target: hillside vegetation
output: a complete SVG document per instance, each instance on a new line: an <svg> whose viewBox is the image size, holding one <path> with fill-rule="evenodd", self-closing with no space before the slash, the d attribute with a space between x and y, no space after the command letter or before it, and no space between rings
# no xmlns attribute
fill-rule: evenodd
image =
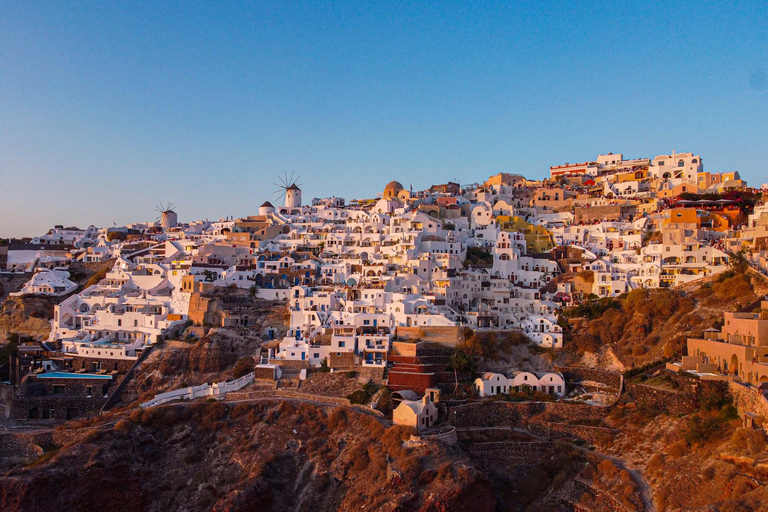
<svg viewBox="0 0 768 512"><path fill-rule="evenodd" d="M749 305L768 293L768 282L754 271L741 272L727 272L716 277L683 289L637 289L619 298L594 300L565 310L560 322L565 332L565 342L561 362L603 367L621 370L642 365L665 358L680 357L687 337L701 336L705 329L722 325L723 311L736 311Z"/></svg>
<svg viewBox="0 0 768 512"><path fill-rule="evenodd" d="M108 423L43 460L24 469L13 469L0 480L0 509L7 512L123 510L134 512L175 510L254 511L408 510L444 512L470 510L481 512L496 510L490 483L458 449L437 445L426 448L410 448L403 445L413 431L404 427L386 427L372 416L344 408L327 410L303 403L261 401L249 403L231 404L202 402L135 411L112 426Z"/></svg>

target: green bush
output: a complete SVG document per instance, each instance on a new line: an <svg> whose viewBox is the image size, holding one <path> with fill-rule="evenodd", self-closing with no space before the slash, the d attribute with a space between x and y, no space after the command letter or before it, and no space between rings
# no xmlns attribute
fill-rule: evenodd
<svg viewBox="0 0 768 512"><path fill-rule="evenodd" d="M377 387L371 382L369 382L364 385L363 389L369 396L373 396L376 392L377 391Z"/></svg>
<svg viewBox="0 0 768 512"><path fill-rule="evenodd" d="M567 309L564 311L563 315L569 318L574 318L581 317L589 319L594 319L600 317L609 309L621 309L621 302L610 298L603 298L605 299L592 300Z"/></svg>
<svg viewBox="0 0 768 512"><path fill-rule="evenodd" d="M369 402L370 396L366 391L361 389L353 392L346 397L352 404L365 404Z"/></svg>

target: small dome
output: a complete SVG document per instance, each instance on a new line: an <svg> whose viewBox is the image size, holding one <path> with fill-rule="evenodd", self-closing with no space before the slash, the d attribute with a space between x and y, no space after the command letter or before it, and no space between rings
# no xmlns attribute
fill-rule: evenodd
<svg viewBox="0 0 768 512"><path fill-rule="evenodd" d="M397 181L393 180L386 185L384 190L403 190L403 188L402 184Z"/></svg>

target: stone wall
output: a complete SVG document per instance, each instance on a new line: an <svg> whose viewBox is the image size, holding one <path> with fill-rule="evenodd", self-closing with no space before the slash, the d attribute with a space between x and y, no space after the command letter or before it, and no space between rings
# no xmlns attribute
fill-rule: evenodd
<svg viewBox="0 0 768 512"><path fill-rule="evenodd" d="M243 392L232 392L227 394L227 400L249 400L267 398L284 398L304 400L321 403L329 406L336 407L341 406L348 407L383 418L385 416L381 412L362 405L352 404L346 398L332 397L303 393L291 390L279 389L275 390L267 390Z"/></svg>
<svg viewBox="0 0 768 512"><path fill-rule="evenodd" d="M390 357L394 355L398 355L406 357L416 357L418 350L424 343L418 343L406 341L392 341L392 349L390 352Z"/></svg>
<svg viewBox="0 0 768 512"><path fill-rule="evenodd" d="M276 397L276 390L260 390L256 391L242 391L232 392L228 393L226 399L230 401L239 400L250 400L266 398L272 398Z"/></svg>
<svg viewBox="0 0 768 512"><path fill-rule="evenodd" d="M384 367L372 366L364 366L360 367L355 367L354 369L359 372L360 377L369 381L371 381L378 385L381 384L384 378Z"/></svg>
<svg viewBox="0 0 768 512"><path fill-rule="evenodd" d="M15 396L11 408L11 418L19 421L34 420L32 412L37 410L37 419L43 419L45 409L53 409L50 419L58 421L80 417L98 412L107 400L102 398L70 397L55 396L25 397Z"/></svg>
<svg viewBox="0 0 768 512"><path fill-rule="evenodd" d="M576 382L589 381L598 382L613 391L620 393L622 389L623 381L623 374L604 370L580 367L558 367L557 370L562 373L566 381L569 385Z"/></svg>
<svg viewBox="0 0 768 512"><path fill-rule="evenodd" d="M598 221L607 220L617 221L621 219L622 211L621 207L618 205L608 205L604 206L577 207L574 210L574 222Z"/></svg>
<svg viewBox="0 0 768 512"><path fill-rule="evenodd" d="M638 403L656 408L672 415L685 415L690 414L699 409L700 403L700 399L697 393L675 391L634 383L625 383L625 391Z"/></svg>
<svg viewBox="0 0 768 512"><path fill-rule="evenodd" d="M528 425L528 429L535 434L546 437L573 438L585 441L589 443L594 443L604 438L615 436L617 431L610 428L585 425L578 425L565 423L543 422L533 422Z"/></svg>
<svg viewBox="0 0 768 512"><path fill-rule="evenodd" d="M95 397L102 397L108 393L110 386L114 379L88 378L39 378L34 374L30 374L25 377L16 395L27 397L31 396L70 397L88 397L89 394Z"/></svg>
<svg viewBox="0 0 768 512"><path fill-rule="evenodd" d="M506 460L514 459L535 460L549 455L548 451L554 446L554 443L547 441L532 441L506 442L493 442L477 443L466 446L466 449L476 456L480 455L484 457L499 458Z"/></svg>
<svg viewBox="0 0 768 512"><path fill-rule="evenodd" d="M307 361L295 360L271 359L269 359L269 364L277 364L283 368L304 369L309 368L309 364Z"/></svg>
<svg viewBox="0 0 768 512"><path fill-rule="evenodd" d="M114 359L102 358L80 357L73 357L72 366L72 370L75 371L83 369L90 373L93 362L100 363L100 368L107 371L117 370L118 374L123 374L127 373L136 361L136 359Z"/></svg>
<svg viewBox="0 0 768 512"><path fill-rule="evenodd" d="M428 442L437 442L448 445L457 445L458 439L455 427L450 427L446 430L442 429L440 431L433 433L424 433L410 436L410 443L414 445L422 445Z"/></svg>
<svg viewBox="0 0 768 512"><path fill-rule="evenodd" d="M274 381L275 373L275 369L268 367L255 367L254 371L254 375L255 379L262 379L272 381Z"/></svg>
<svg viewBox="0 0 768 512"><path fill-rule="evenodd" d="M449 408L449 422L456 427L476 427L514 425L520 426L527 423L535 416L541 416L541 420L572 421L579 421L604 418L608 413L607 408L575 403L555 402L519 402L485 401Z"/></svg>
<svg viewBox="0 0 768 512"><path fill-rule="evenodd" d="M452 347L464 341L463 328L452 326L423 326L419 327L398 327L396 333L398 341L418 341L435 343Z"/></svg>
<svg viewBox="0 0 768 512"><path fill-rule="evenodd" d="M215 320L213 316L213 310L212 299L203 297L198 293L191 294L188 312L189 319L197 325L206 325L213 324Z"/></svg>
<svg viewBox="0 0 768 512"><path fill-rule="evenodd" d="M347 368L355 366L359 360L359 356L357 356L352 352L345 352L339 353L331 352L329 358L328 364L330 368Z"/></svg>
<svg viewBox="0 0 768 512"><path fill-rule="evenodd" d="M768 401L765 396L757 388L749 387L734 381L728 381L728 385L733 401L739 412L740 417L745 420L745 424L753 423L760 427L768 432Z"/></svg>
<svg viewBox="0 0 768 512"><path fill-rule="evenodd" d="M19 464L25 465L30 463L43 454L43 449L28 436L14 433L4 433L0 435L0 464L14 465Z"/></svg>

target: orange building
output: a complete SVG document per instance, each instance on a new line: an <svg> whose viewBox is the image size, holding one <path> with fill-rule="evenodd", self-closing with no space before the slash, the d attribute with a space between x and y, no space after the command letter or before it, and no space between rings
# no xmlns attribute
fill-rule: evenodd
<svg viewBox="0 0 768 512"><path fill-rule="evenodd" d="M662 211L662 219L660 223L660 227L664 228L672 224L681 224L689 226L692 229L709 229L719 231L725 231L729 229L729 222L728 218L718 214L694 208L676 208Z"/></svg>

